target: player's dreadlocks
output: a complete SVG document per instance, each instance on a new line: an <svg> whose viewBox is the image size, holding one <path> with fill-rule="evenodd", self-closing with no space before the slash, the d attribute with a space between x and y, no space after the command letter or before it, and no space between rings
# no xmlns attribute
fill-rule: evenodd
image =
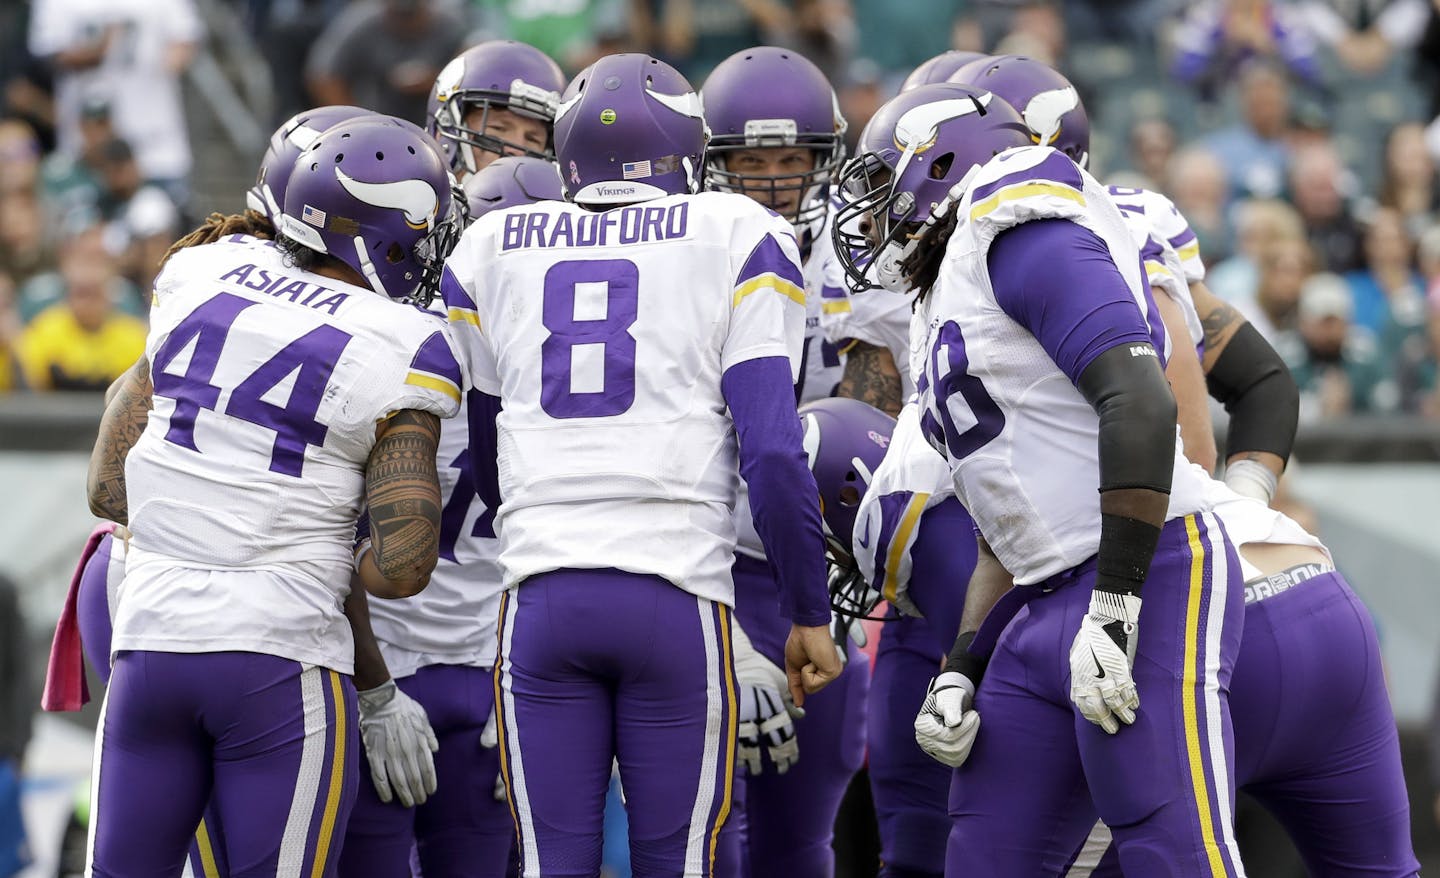
<svg viewBox="0 0 1440 878"><path fill-rule="evenodd" d="M909 286L916 291L916 303L923 301L936 283L947 245L957 225L956 205L952 205L949 211L939 220L922 228L913 250L901 263L900 267Z"/></svg>
<svg viewBox="0 0 1440 878"><path fill-rule="evenodd" d="M213 243L227 236L239 234L271 240L278 236L275 228L266 216L251 209L246 209L243 213L227 215L216 212L209 215L203 224L179 239L169 248L159 263L162 268L171 256L182 249Z"/></svg>

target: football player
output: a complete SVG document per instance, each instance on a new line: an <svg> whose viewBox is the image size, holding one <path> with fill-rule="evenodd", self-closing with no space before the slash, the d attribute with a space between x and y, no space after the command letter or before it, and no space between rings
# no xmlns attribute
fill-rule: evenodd
<svg viewBox="0 0 1440 878"><path fill-rule="evenodd" d="M559 93L565 86L564 74L551 58L533 46L512 40L492 40L476 45L450 61L438 75L429 100L426 130L440 143L454 173L462 181L502 155L521 155L553 160L553 126Z"/></svg>
<svg viewBox="0 0 1440 878"><path fill-rule="evenodd" d="M132 534L113 637L114 665L96 740L90 867L97 875L176 874L207 800L219 814L232 870L334 875L338 843L355 793L357 740L352 637L342 609L354 569L368 592L394 598L423 590L438 553L441 504L434 464L439 418L453 416L460 396L460 370L441 322L403 303L428 301L456 232L445 160L421 130L396 119L359 118L327 130L302 153L287 184L278 243L242 236L174 251L157 279L148 349L107 408L92 463L89 496L94 513L128 525ZM369 507L372 538L352 553L354 523L362 501Z"/></svg>
<svg viewBox="0 0 1440 878"><path fill-rule="evenodd" d="M806 309L805 338L796 396L802 403L831 396L843 377L839 346L826 341L819 326L822 311L845 306L842 271L830 251L828 189L843 160L845 127L832 86L815 65L793 50L761 46L740 51L714 67L699 95L711 136L706 152L706 180L709 189L745 195L792 223L800 249ZM721 836L716 873L725 876L777 873L799 876L834 874L833 827L841 799L864 758L865 692L869 677L868 659L846 641L847 663L838 683L807 701L804 719L793 719L782 700L770 699L764 677L741 676L740 756L745 770L737 777L732 816ZM782 665L788 620L776 611L780 591L743 493L736 509L737 551L733 571L737 625L771 667Z"/></svg>
<svg viewBox="0 0 1440 878"><path fill-rule="evenodd" d="M877 274L898 270L919 294L916 364L925 436L948 460L958 495L1028 602L1028 613L1004 631L988 669L1004 681L978 695L988 730L953 790L947 871L971 868L994 875L1031 875L1070 853L1089 827L1076 824L1065 803L1089 784L1100 813L1114 815L1119 854L1127 872L1158 875L1243 874L1233 842L1226 686L1238 639L1241 598L1234 552L1209 510L1201 475L1185 465L1174 437L1175 405L1161 367L1164 332L1125 221L1101 188L1065 155L1047 147L1032 147L1020 115L994 95L952 85L920 87L891 102L870 122L853 166L870 188L850 206L870 217ZM929 706L960 677L941 676L926 701ZM987 703L1001 713L1001 730L990 729ZM1036 781L1014 777L1014 765L1027 765ZM945 698L970 704L973 690Z"/></svg>
<svg viewBox="0 0 1440 878"><path fill-rule="evenodd" d="M794 622L784 651L788 687L798 706L840 673L825 593L822 534L813 478L805 464L793 389L804 327L805 291L791 225L744 196L700 191L707 133L696 94L673 68L643 54L602 58L574 79L559 103L554 139L567 201L493 212L469 228L447 266L441 288L476 389L470 401L472 461L498 460L500 562L506 587L501 612L497 691L502 770L516 817L524 875L594 875L599 871L602 811L612 760L617 760L627 799L632 867L637 875L710 875L716 833L728 814L738 711L731 656L733 509L736 466L749 485L755 522L779 582L776 610Z"/></svg>
<svg viewBox="0 0 1440 878"><path fill-rule="evenodd" d="M1229 413L1224 480L1235 490L1269 504L1293 446L1299 404L1297 390L1282 359L1241 314L1207 289L1197 239L1184 217L1166 197L1153 191L1112 186L1107 190L1123 212L1142 220L1158 243L1173 248L1182 267L1184 284L1158 283L1170 294L1156 301L1163 312L1172 304L1198 319L1181 323L1173 310L1166 316L1171 335L1178 339L1190 337L1197 347L1209 392ZM959 70L951 81L988 90L1009 102L1021 113L1033 142L1053 146L1085 168L1089 158L1089 120L1074 86L1054 68L1024 56L999 55L974 61ZM1182 405L1182 428L1190 459L1214 470L1213 436L1204 405ZM1171 378L1178 388L1187 382L1174 380L1173 367L1192 368L1188 356L1173 364Z"/></svg>
<svg viewBox="0 0 1440 878"><path fill-rule="evenodd" d="M503 878L511 861L515 828L504 798L493 795L499 781L499 758L495 738L493 673L501 582L494 522L497 509L478 497L463 403L459 415L442 424L437 464L443 498L439 559L426 591L414 597L368 604L369 624L392 683L385 684L398 702L412 698L432 729L437 747L428 786L391 779L395 761L425 773L428 751L398 760L386 759L385 748L410 749L404 739L392 741L387 726L362 720L362 730L373 729L366 737L366 767L375 753L374 784L361 784L347 828L339 870L340 878L407 875L413 846L423 875ZM525 155L496 158L464 181L472 220L495 210L562 197L554 163ZM362 708L385 691L359 694ZM443 301L433 303L443 313Z"/></svg>

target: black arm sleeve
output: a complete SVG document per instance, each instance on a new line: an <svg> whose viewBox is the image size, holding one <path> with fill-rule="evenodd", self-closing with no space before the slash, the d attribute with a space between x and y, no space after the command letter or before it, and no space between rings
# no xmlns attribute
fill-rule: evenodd
<svg viewBox="0 0 1440 878"><path fill-rule="evenodd" d="M1094 359L1079 376L1076 386L1099 416L1099 442L1100 492L1134 487L1169 494L1171 486L1175 454L1176 404L1157 355L1150 345L1123 344L1111 348Z"/></svg>
<svg viewBox="0 0 1440 878"><path fill-rule="evenodd" d="M1299 409L1299 391L1287 367L1273 348L1250 323L1245 323L1233 335L1216 360L1207 376L1208 389L1211 396L1223 404L1230 418L1225 451L1226 456L1253 451L1274 453L1287 462L1293 448Z"/></svg>

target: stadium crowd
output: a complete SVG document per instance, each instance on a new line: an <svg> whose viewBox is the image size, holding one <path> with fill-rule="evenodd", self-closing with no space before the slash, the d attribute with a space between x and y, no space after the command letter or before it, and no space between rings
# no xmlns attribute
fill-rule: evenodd
<svg viewBox="0 0 1440 878"><path fill-rule="evenodd" d="M272 72L275 123L308 105L354 103L420 121L427 91L441 65L466 45L498 35L536 44L572 73L606 52L635 48L665 58L698 84L715 63L741 47L767 42L798 47L838 83L851 138L915 65L946 48L1024 53L1056 64L1084 88L1098 137L1112 146L1094 160L1106 181L1169 191L1195 227L1216 292L1237 305L1283 351L1305 396L1301 422L1352 414L1410 413L1440 419L1436 364L1440 343L1440 134L1436 91L1440 12L1427 0L1333 0L1325 2L1098 0L1060 4L1019 0L587 0L552 8L520 0L309 0L233 0ZM190 154L180 92L186 66L208 38L194 0L105 3L35 0L5 6L4 101L0 116L0 391L97 390L111 382L143 347L145 294L155 263L197 207L187 201ZM1378 103L1354 91L1368 82L1399 107L1386 119L1344 111L1347 92L1361 105ZM1152 68L1169 78L1156 93L1138 91ZM1095 59L1110 58L1129 72L1110 82Z"/></svg>

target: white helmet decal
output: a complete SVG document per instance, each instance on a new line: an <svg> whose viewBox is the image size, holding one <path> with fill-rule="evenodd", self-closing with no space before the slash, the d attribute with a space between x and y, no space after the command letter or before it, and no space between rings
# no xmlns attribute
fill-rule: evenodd
<svg viewBox="0 0 1440 878"><path fill-rule="evenodd" d="M985 92L974 99L968 98L947 99L917 106L904 113L896 123L893 139L897 148L919 154L930 148L938 136L940 123L979 111L976 104L977 99L981 108L987 107L992 95Z"/></svg>
<svg viewBox="0 0 1440 878"><path fill-rule="evenodd" d="M1062 116L1080 106L1078 92L1072 87L1037 93L1024 108L1023 117L1026 124L1041 145L1050 145L1057 139L1060 132Z"/></svg>
<svg viewBox="0 0 1440 878"><path fill-rule="evenodd" d="M417 230L433 229L440 199L432 186L422 180L412 179L381 183L369 183L352 179L341 168L335 167L336 178L349 194L361 201L376 207L396 209L402 211L409 226Z"/></svg>
<svg viewBox="0 0 1440 878"><path fill-rule="evenodd" d="M459 89L465 72L465 60L462 55L451 60L442 70L436 78L435 87L435 97L442 102Z"/></svg>

